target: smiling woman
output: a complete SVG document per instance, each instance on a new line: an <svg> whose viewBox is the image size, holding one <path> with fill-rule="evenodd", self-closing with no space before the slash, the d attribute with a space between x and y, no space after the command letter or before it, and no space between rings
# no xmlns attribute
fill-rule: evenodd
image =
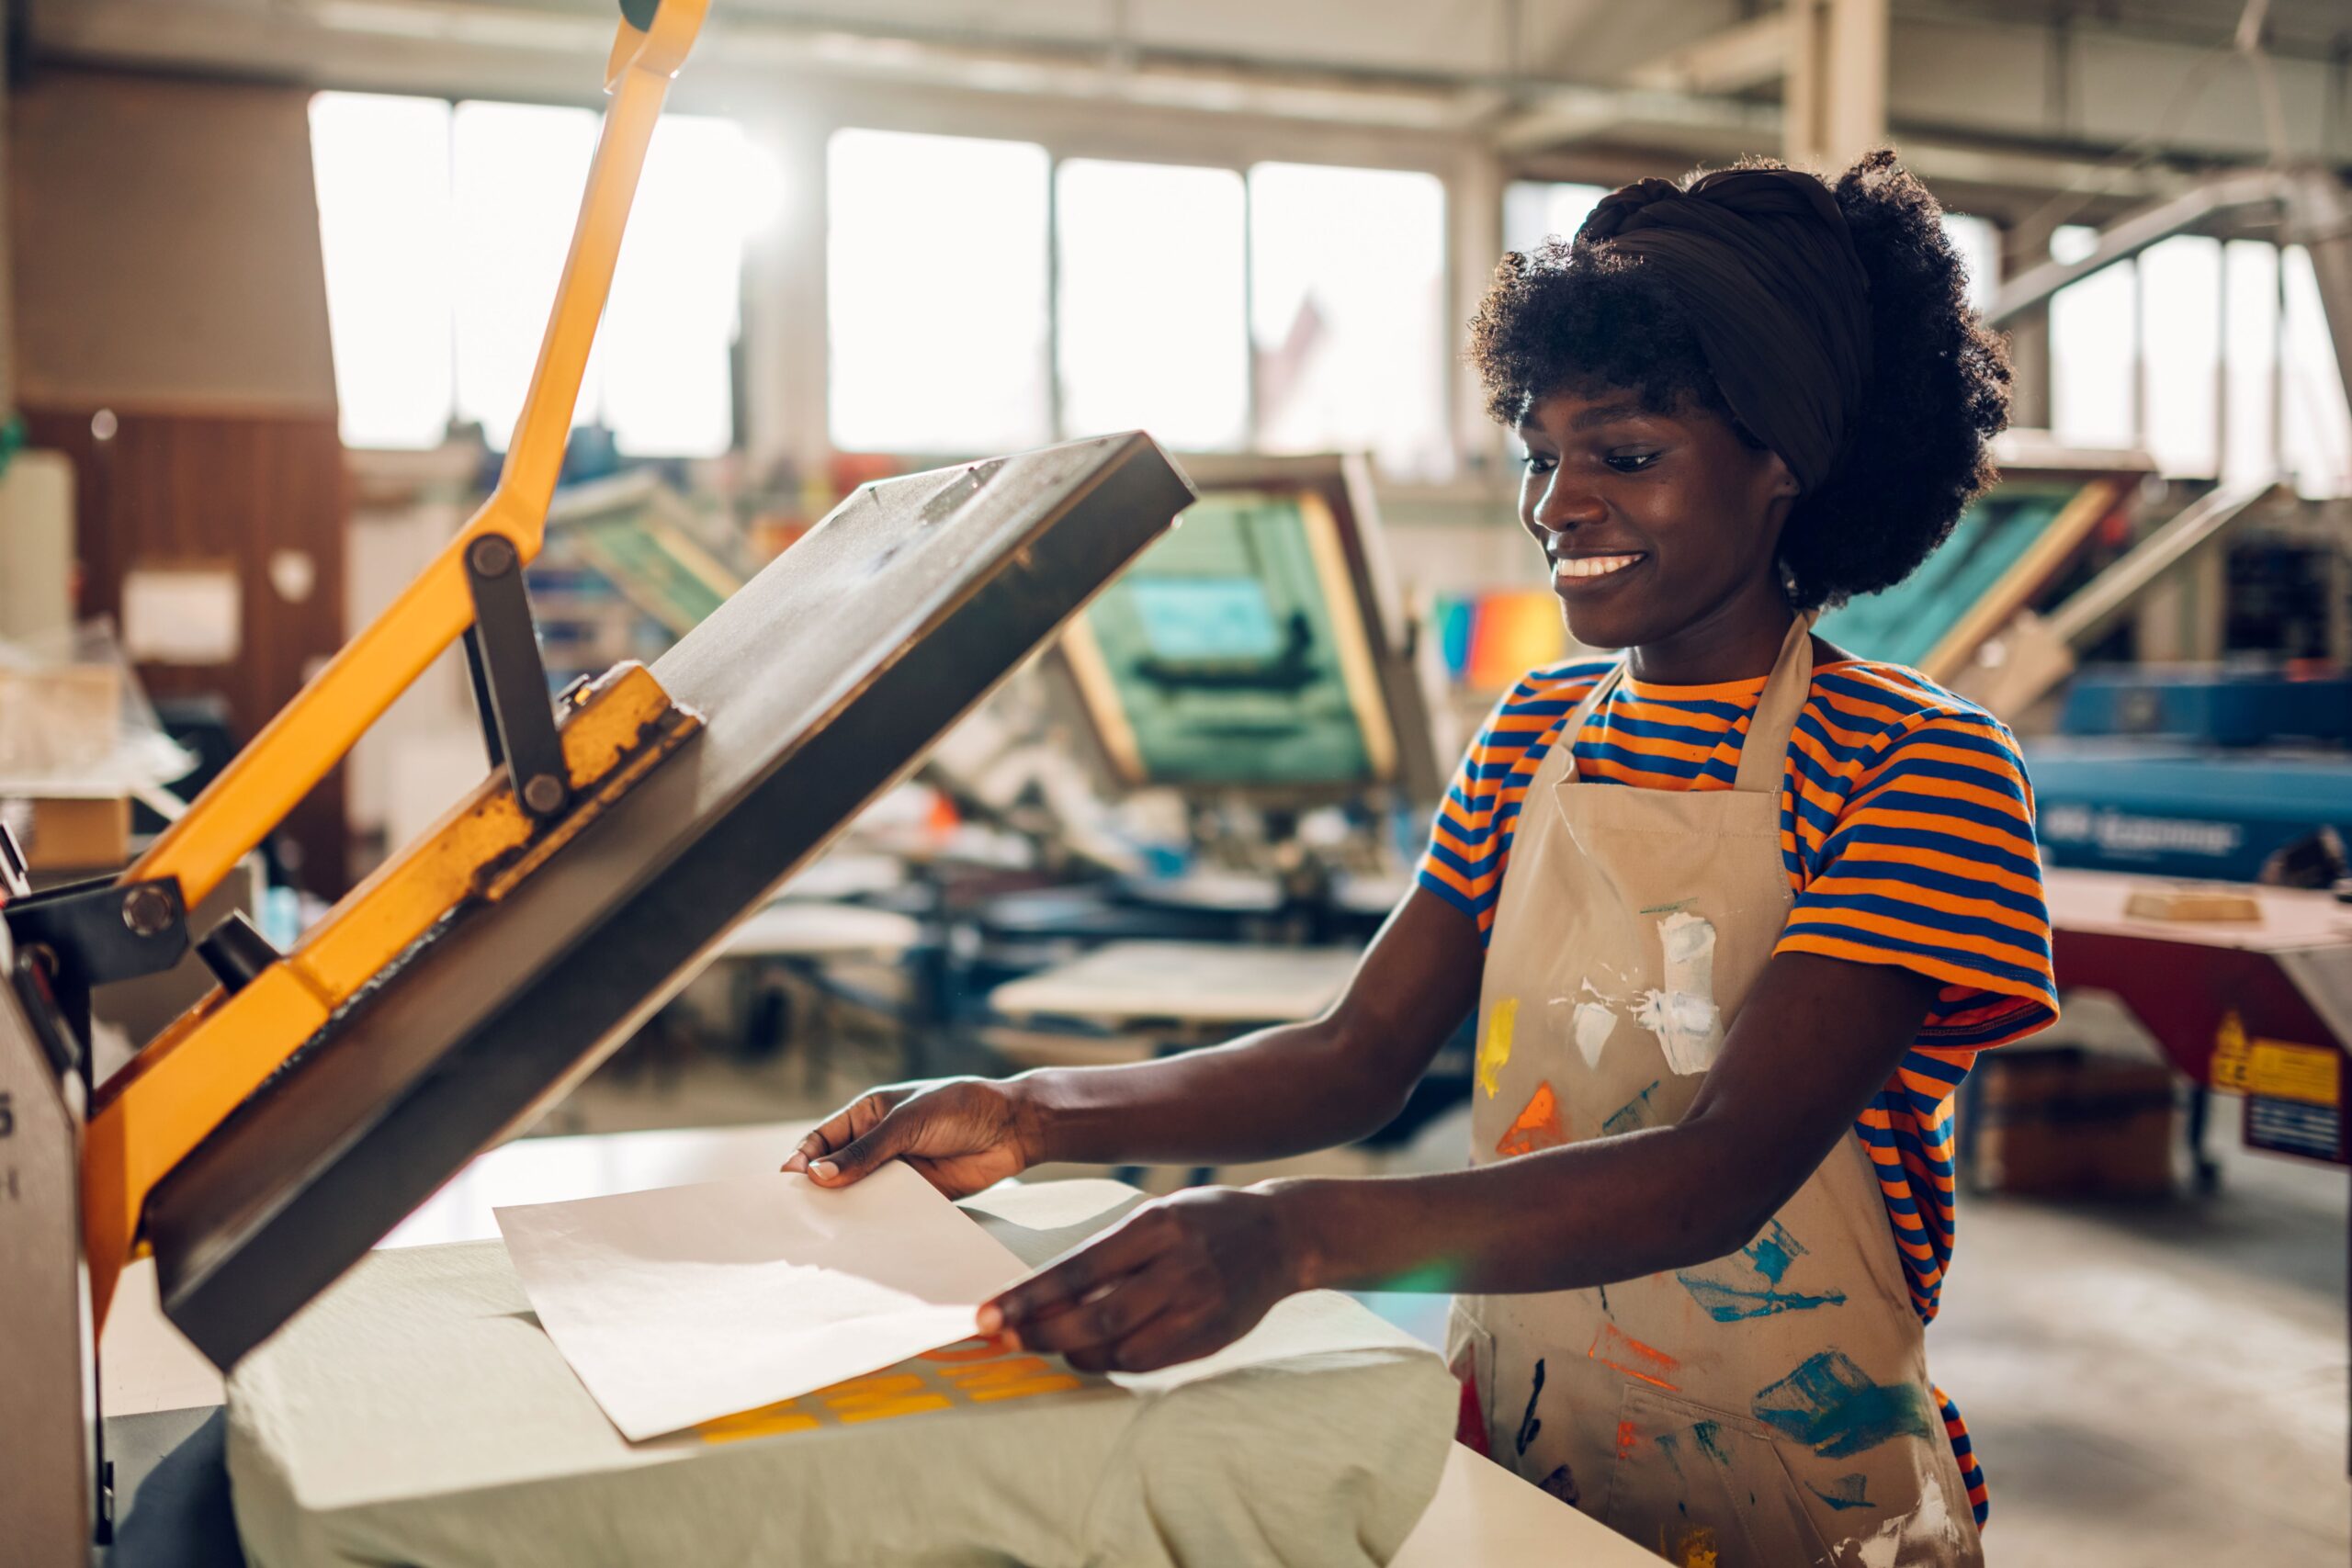
<svg viewBox="0 0 2352 1568"><path fill-rule="evenodd" d="M1291 1292L1321 1286L1454 1291L1448 1357L1464 1385L1461 1440L1679 1564L1871 1562L1978 1568L1984 1489L1960 1413L1928 1381L1924 1339L1953 1247L1952 1094L1976 1053L2046 1026L2055 1007L2030 799L2012 738L1992 716L1902 667L1853 658L1811 634L1813 610L1915 569L1986 476L1985 442L2005 415L2007 367L1972 313L1933 200L1885 153L1836 183L1766 164L1629 186L1601 201L1575 241L1506 258L1473 329L1491 412L1528 446L1521 510L1577 637L1628 655L1530 671L1479 735L1443 804L1418 880L1329 1014L1212 1050L1128 1066L891 1087L862 1099L811 1133L789 1163L834 1186L903 1156L954 1193L1047 1160L1238 1165L1361 1137L1385 1122L1475 1001L1470 1168L1429 1176L1199 1189L1160 1201L982 1308L979 1327L1090 1369L1150 1370L1222 1349Z"/></svg>

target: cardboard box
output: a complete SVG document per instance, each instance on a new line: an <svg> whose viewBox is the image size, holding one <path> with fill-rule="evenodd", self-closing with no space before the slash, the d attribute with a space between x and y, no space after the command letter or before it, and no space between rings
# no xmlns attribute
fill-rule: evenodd
<svg viewBox="0 0 2352 1568"><path fill-rule="evenodd" d="M130 804L126 795L96 795L74 797L41 797L7 803L2 818L17 833L30 870L102 873L118 869L130 861Z"/></svg>
<svg viewBox="0 0 2352 1568"><path fill-rule="evenodd" d="M2034 1050L2012 1048L1984 1053L1977 1061L1961 1114L1960 1138L1968 1181L1973 1190L2064 1197L2162 1197L2173 1190L2177 1081L2168 1066L2088 1053L2077 1048Z"/></svg>
<svg viewBox="0 0 2352 1568"><path fill-rule="evenodd" d="M107 766L120 743L123 678L120 669L107 664L68 664L35 669L0 668L0 779L71 779Z"/></svg>

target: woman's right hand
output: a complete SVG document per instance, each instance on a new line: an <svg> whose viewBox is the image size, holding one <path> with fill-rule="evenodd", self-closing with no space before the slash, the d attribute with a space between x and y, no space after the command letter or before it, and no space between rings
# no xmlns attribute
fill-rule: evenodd
<svg viewBox="0 0 2352 1568"><path fill-rule="evenodd" d="M781 1168L785 1172L804 1172L822 1187L843 1187L856 1182L889 1158L903 1158L951 1200L967 1196L1022 1172L1039 1158L1032 1114L1016 1083L962 1077L886 1087L862 1096L813 1130Z"/></svg>

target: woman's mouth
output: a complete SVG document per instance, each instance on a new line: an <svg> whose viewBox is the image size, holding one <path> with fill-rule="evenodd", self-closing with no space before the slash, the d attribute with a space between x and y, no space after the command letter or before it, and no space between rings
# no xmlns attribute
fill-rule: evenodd
<svg viewBox="0 0 2352 1568"><path fill-rule="evenodd" d="M1579 589L1593 585L1622 573L1646 558L1645 553L1560 557L1554 564L1555 587L1562 589Z"/></svg>

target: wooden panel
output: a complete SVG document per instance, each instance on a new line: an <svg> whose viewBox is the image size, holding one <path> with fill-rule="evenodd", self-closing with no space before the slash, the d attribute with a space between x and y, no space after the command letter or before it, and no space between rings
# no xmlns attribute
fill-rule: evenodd
<svg viewBox="0 0 2352 1568"><path fill-rule="evenodd" d="M278 417L115 411L111 437L94 434L92 408L27 407L31 445L69 454L76 468L76 545L80 566L78 615L120 616L123 577L133 569L201 563L235 567L240 581L243 614L239 652L233 664L199 667L141 664L138 673L154 697L218 693L226 697L241 745L299 691L314 661L331 655L344 642L344 547L349 504L343 453L334 415ZM340 769L298 807L285 827L299 859L299 881L321 896L337 897L346 886L348 849ZM272 581L271 558L283 551L309 558L310 592L297 601Z"/></svg>
<svg viewBox="0 0 2352 1568"><path fill-rule="evenodd" d="M13 248L16 397L26 405L58 407L106 404L331 413L336 402L304 89L49 68L31 73L9 94L9 201Z"/></svg>

